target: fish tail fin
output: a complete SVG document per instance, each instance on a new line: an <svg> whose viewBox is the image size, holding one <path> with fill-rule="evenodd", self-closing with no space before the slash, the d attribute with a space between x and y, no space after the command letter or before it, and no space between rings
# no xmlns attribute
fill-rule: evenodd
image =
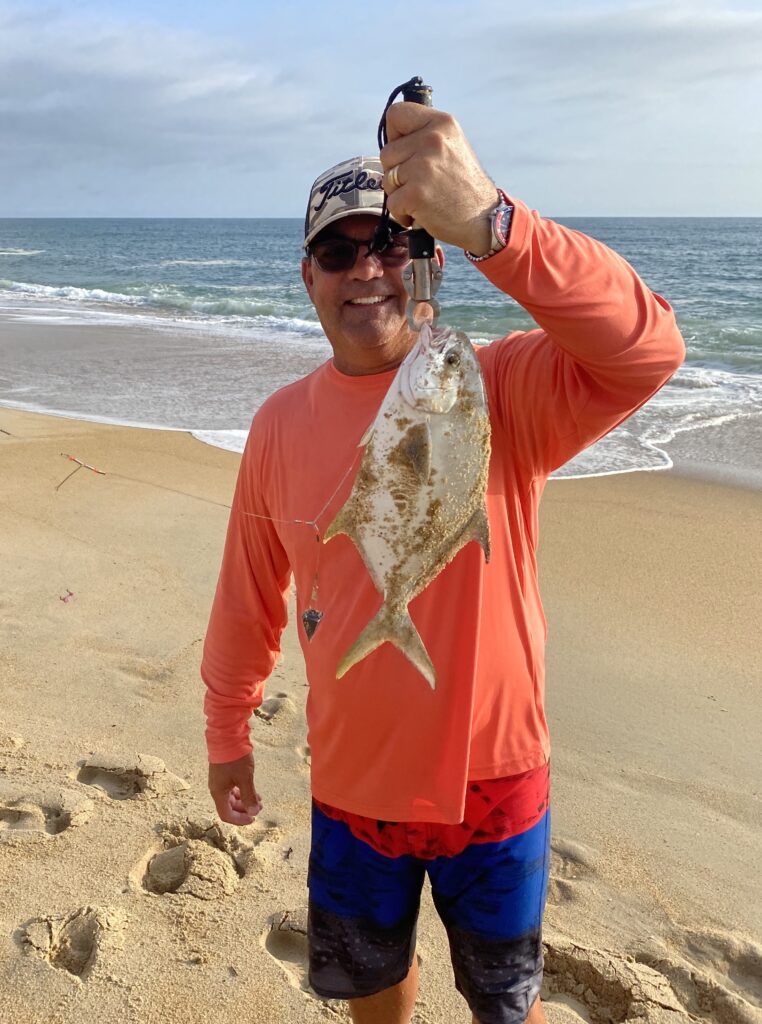
<svg viewBox="0 0 762 1024"><path fill-rule="evenodd" d="M342 677L349 669L382 644L388 641L398 648L421 673L434 690L436 682L436 675L434 667L419 634L406 609L396 613L391 611L384 605L365 628L341 660L337 670L337 679Z"/></svg>

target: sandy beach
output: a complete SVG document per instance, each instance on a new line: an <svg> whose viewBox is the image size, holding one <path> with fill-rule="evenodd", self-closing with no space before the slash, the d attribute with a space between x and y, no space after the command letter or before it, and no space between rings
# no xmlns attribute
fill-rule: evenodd
<svg viewBox="0 0 762 1024"><path fill-rule="evenodd" d="M324 1002L307 991L305 917L309 819L309 760L304 713L307 684L293 626L253 727L258 785L266 806L255 824L241 829L218 824L207 790L199 660L240 456L202 444L186 433L111 426L2 409L0 413L0 547L3 571L0 605L0 1020L4 1024L209 1024L350 1020L342 1004ZM549 483L542 511L541 574L549 626L547 700L553 745L553 863L545 930L547 1015L551 1024L623 1022L750 1024L762 1020L762 949L759 649L762 492L667 472ZM465 1024L471 1017L453 985L445 934L425 892L419 938L421 989L415 1024ZM100 470L78 469L62 452Z"/></svg>

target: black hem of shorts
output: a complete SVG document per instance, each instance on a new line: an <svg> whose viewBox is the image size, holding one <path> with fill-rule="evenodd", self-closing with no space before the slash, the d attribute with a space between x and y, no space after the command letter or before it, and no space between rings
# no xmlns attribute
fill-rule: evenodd
<svg viewBox="0 0 762 1024"><path fill-rule="evenodd" d="M370 991L356 992L352 994L332 992L326 989L322 989L313 984L311 972L308 973L308 979L310 986L317 995L324 999L331 999L347 1001L376 995L401 983L407 976L412 966L412 961L403 975L397 980L385 985L380 988L374 988Z"/></svg>

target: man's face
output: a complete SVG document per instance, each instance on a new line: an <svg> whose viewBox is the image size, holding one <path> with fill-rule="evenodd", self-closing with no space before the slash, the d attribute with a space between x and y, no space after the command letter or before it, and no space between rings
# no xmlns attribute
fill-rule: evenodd
<svg viewBox="0 0 762 1024"><path fill-rule="evenodd" d="M365 250L361 248L353 265L348 271L326 272L321 269L313 257L302 260L302 277L327 337L333 348L337 367L345 372L373 372L394 365L402 359L413 343L406 319L407 294L402 281L403 267L386 268L376 254L366 258ZM361 214L347 217L331 225L326 231L326 235L370 241L378 224L378 216Z"/></svg>

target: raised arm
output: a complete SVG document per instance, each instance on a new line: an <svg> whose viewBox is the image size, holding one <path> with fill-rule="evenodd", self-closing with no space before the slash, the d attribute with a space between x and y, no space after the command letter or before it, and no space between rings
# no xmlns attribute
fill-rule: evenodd
<svg viewBox="0 0 762 1024"><path fill-rule="evenodd" d="M600 242L539 216L509 196L514 212L506 247L476 264L494 285L522 304L541 329L517 335L489 347L483 355L493 419L505 428L504 439L532 475L546 474L628 417L664 384L684 360L684 345L668 302L650 291L627 262ZM385 173L396 167L393 185L385 183L390 213L400 224L414 221L438 239L458 246L478 257L493 250L489 216L498 203L498 190L481 166L459 124L448 114L413 103L394 104L386 114L390 141L380 154Z"/></svg>

